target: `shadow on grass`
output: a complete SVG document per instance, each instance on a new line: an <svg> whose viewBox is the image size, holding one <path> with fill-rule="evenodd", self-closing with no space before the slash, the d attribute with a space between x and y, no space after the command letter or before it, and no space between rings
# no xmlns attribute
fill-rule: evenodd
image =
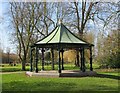
<svg viewBox="0 0 120 93"><path fill-rule="evenodd" d="M76 73L63 73L59 76L62 77L78 77L76 78L83 77L94 77L107 78L113 79L120 80L120 76L113 75L105 74L91 73L87 74L89 73L86 74L82 73L80 75L78 71L72 71Z"/></svg>
<svg viewBox="0 0 120 93"><path fill-rule="evenodd" d="M19 91L2 91L2 93L61 93L61 91L21 91L23 92ZM62 93L119 93L119 91L86 91L80 90L82 91L62 91Z"/></svg>
<svg viewBox="0 0 120 93"><path fill-rule="evenodd" d="M113 79L120 80L120 76L111 75L105 74L98 74L93 77L107 78Z"/></svg>
<svg viewBox="0 0 120 93"><path fill-rule="evenodd" d="M103 74L90 75L85 75L81 76L83 75L79 76L81 75L77 74L72 73L74 74L68 73L63 74L61 77L74 77L78 78L83 77L95 77L104 78L108 78L118 80L120 80L120 76L111 75Z"/></svg>

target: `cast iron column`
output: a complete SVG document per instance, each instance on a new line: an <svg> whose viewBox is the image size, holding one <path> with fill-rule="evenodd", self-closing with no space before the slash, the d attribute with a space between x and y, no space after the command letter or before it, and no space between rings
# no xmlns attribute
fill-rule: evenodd
<svg viewBox="0 0 120 93"><path fill-rule="evenodd" d="M64 70L64 63L63 56L64 50L63 49L61 50L62 56L62 70Z"/></svg>
<svg viewBox="0 0 120 93"><path fill-rule="evenodd" d="M90 48L90 71L93 71L92 64L92 45Z"/></svg>
<svg viewBox="0 0 120 93"><path fill-rule="evenodd" d="M54 70L54 51L55 50L51 49L52 59L52 70Z"/></svg>
<svg viewBox="0 0 120 93"><path fill-rule="evenodd" d="M83 51L83 67L82 71L85 72L85 63L84 52L84 47L82 53Z"/></svg>
<svg viewBox="0 0 120 93"><path fill-rule="evenodd" d="M77 58L77 62L76 63L78 67L80 66L79 61L79 50L77 48L76 50L77 56L76 54Z"/></svg>
<svg viewBox="0 0 120 93"><path fill-rule="evenodd" d="M33 69L32 67L32 63L33 59L32 54L33 49L31 47L30 49L30 69L31 73Z"/></svg>
<svg viewBox="0 0 120 93"><path fill-rule="evenodd" d="M81 58L81 65L80 69L82 72L83 66L83 55L82 48L80 48L80 52Z"/></svg>
<svg viewBox="0 0 120 93"><path fill-rule="evenodd" d="M60 49L58 50L59 52L59 56L58 67L58 72L61 73L61 62L60 53Z"/></svg>
<svg viewBox="0 0 120 93"><path fill-rule="evenodd" d="M35 72L38 73L38 48L36 46L36 65Z"/></svg>
<svg viewBox="0 0 120 93"><path fill-rule="evenodd" d="M44 53L45 51L43 47L41 51L42 53L42 69L40 70L44 70Z"/></svg>

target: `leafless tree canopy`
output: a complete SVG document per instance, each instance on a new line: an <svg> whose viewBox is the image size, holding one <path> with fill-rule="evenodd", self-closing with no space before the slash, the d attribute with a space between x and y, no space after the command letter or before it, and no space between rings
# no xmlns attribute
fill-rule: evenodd
<svg viewBox="0 0 120 93"><path fill-rule="evenodd" d="M40 39L49 34L50 31L58 24L58 20L61 19L63 23L67 26L75 33L77 33L80 38L83 38L83 35L90 24L89 25L90 21L92 21L96 24L92 24L92 26L97 24L98 20L102 20L102 22L104 25L104 27L108 27L106 26L111 25L112 22L116 22L118 14L120 13L120 10L118 9L119 5L119 2L118 4L112 3L92 2L87 2L86 0L82 0L82 2L33 2L35 3L30 2L24 3L26 2L10 2L10 11L12 18L12 23L15 29L14 36L16 39L18 43L18 49L19 57L22 63L22 70L25 70L25 63L29 60L27 60L29 52L29 46L33 43Z"/></svg>

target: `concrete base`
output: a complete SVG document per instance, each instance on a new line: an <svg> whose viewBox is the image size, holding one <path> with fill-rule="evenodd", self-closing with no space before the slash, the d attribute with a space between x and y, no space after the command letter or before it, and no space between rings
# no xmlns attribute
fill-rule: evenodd
<svg viewBox="0 0 120 93"><path fill-rule="evenodd" d="M34 76L45 77L59 77L59 75L58 71L39 71L38 73L34 72L32 72L28 71L27 73L26 71L26 75L30 76Z"/></svg>
<svg viewBox="0 0 120 93"><path fill-rule="evenodd" d="M45 77L81 77L90 76L94 76L98 74L94 71L88 71L84 72L72 70L62 70L62 73L58 73L58 71L52 70L50 71L40 71L37 73L28 71L27 73L26 71L26 75L30 76L34 76Z"/></svg>

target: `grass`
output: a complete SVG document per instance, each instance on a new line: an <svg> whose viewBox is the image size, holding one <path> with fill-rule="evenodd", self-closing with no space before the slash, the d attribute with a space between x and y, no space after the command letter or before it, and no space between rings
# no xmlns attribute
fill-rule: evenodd
<svg viewBox="0 0 120 93"><path fill-rule="evenodd" d="M21 64L17 64L16 66L11 66L8 64L2 64L1 67L1 71L4 72L11 72L22 71L21 68L22 68ZM29 71L30 67L31 66L26 66L26 70Z"/></svg>
<svg viewBox="0 0 120 93"><path fill-rule="evenodd" d="M69 93L73 92L77 93L75 92L81 93L79 92L97 93L119 93L118 87L119 87L118 83L118 79L106 77L102 78L103 77L90 77L72 78L51 78L43 77L45 78L39 77L29 77L25 75L25 72L21 73L7 74L3 74L2 77L2 87L3 93L6 92L6 93L11 92L18 93L19 90L19 93L24 92L24 93L28 93L32 92L32 93L36 92L40 93L49 92L47 93L54 92L69 92ZM99 71L99 73L103 74L112 75L113 77L115 76L113 75L118 76L117 72L113 70L111 71L102 71L104 72Z"/></svg>
<svg viewBox="0 0 120 93"><path fill-rule="evenodd" d="M8 64L2 64L1 69L2 72L10 72L21 71L21 67L22 69L21 64L17 64L16 66L11 66ZM66 70L79 70L80 68L79 67L75 67L74 64L70 64L72 63L68 64L64 64L65 71ZM45 70L51 70L52 68L51 69L51 64L49 65L45 65L44 68L45 66ZM95 64L93 64L93 68L95 69L99 68L99 65ZM30 66L26 66L26 71L29 71L30 70ZM56 63L55 68L55 70L58 70L58 66ZM38 67L40 71L41 69L41 65L39 63ZM89 64L86 64L86 68L89 69Z"/></svg>
<svg viewBox="0 0 120 93"><path fill-rule="evenodd" d="M102 74L109 75L120 76L119 71L120 73L120 69L95 69L96 72L100 74Z"/></svg>
<svg viewBox="0 0 120 93"><path fill-rule="evenodd" d="M86 91L84 90L93 91L118 91L118 80L114 80L106 78L87 77L81 78L45 78L33 77L29 77L25 76L25 74L23 73L21 74L5 74L1 77L3 77L2 81L3 85L2 84L3 88L3 91L83 91L81 90Z"/></svg>
<svg viewBox="0 0 120 93"><path fill-rule="evenodd" d="M1 67L2 72L10 72L21 71L21 65L19 64L16 66L11 66L7 64L5 64L4 67ZM65 70L78 70L80 68L78 67L73 66L75 65L70 64L65 64L64 66ZM51 68L52 70L51 65L46 65L44 66L45 70L51 70ZM30 70L30 66L26 66L26 71L29 71ZM55 65L55 70L58 70L58 65ZM38 66L39 70L41 70L41 65ZM34 67L33 69L35 69Z"/></svg>
<svg viewBox="0 0 120 93"><path fill-rule="evenodd" d="M86 92L91 93L119 93L118 86L119 88L118 80L118 76L120 76L120 74L118 74L118 69L98 69L99 66L95 64L93 64L93 67L96 72L97 70L97 73L101 74L100 76L96 77L90 77L72 78L49 78L33 77L29 77L25 75L25 72L20 73L6 74L2 74L2 93L21 93L21 92L28 93L33 92L31 93L38 92L36 93L56 92L60 92L58 93L65 92L65 93L67 92L71 93L72 92L78 93L82 92L82 93ZM2 67L1 67L3 72L10 72L17 71L21 71L21 66L19 63L17 66L13 66L5 65ZM74 67L74 65L70 64L64 64L65 70L79 70L79 68L78 67ZM46 70L50 70L51 69L51 65L46 65L45 68ZM58 65L55 65L55 69L57 70L58 69ZM30 68L30 66L26 66L27 70L31 69ZM88 63L86 67L89 68L89 64ZM39 69L40 71L41 67L39 64Z"/></svg>

